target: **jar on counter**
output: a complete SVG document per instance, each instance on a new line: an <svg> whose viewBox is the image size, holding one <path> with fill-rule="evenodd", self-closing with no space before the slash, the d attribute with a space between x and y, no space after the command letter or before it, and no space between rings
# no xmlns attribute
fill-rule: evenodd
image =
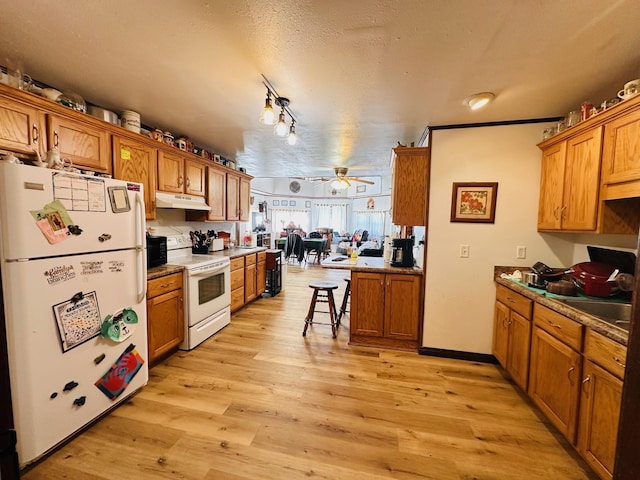
<svg viewBox="0 0 640 480"><path fill-rule="evenodd" d="M593 106L590 102L586 102L581 105L581 119L582 121L586 120L591 117Z"/></svg>

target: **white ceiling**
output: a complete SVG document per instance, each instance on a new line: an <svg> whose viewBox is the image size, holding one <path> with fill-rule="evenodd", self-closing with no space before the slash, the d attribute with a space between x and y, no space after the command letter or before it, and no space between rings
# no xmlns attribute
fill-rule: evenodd
<svg viewBox="0 0 640 480"><path fill-rule="evenodd" d="M351 175L372 176L388 174L391 147L418 141L426 126L529 119L562 116L588 99L595 103L614 96L626 81L640 76L640 10L637 0L207 0L120 0L96 1L0 0L0 64L5 57L22 59L27 72L42 83L81 94L87 101L118 111L126 109L141 112L143 124L187 135L197 144L234 159L253 176L270 177L331 175L333 166L349 166ZM298 144L292 148L257 121L267 93L260 74L264 74L279 93L291 100L290 108L297 119ZM484 110L472 112L463 107L464 97L484 90L496 93L496 100Z"/></svg>

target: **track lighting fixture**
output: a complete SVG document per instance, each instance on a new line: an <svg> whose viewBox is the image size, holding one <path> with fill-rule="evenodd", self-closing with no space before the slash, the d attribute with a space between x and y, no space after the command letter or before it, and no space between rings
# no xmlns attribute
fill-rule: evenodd
<svg viewBox="0 0 640 480"><path fill-rule="evenodd" d="M263 74L263 83L267 89L267 96L264 107L261 113L260 118L261 123L272 126L275 122L274 132L277 136L286 137L288 145L294 145L298 142L295 130L295 124L296 120L289 107L290 102L288 98L280 96L269 82ZM281 108L277 123L275 121L275 113L271 101L272 94L273 96L275 105ZM291 125L287 127L286 118L287 113L291 119Z"/></svg>

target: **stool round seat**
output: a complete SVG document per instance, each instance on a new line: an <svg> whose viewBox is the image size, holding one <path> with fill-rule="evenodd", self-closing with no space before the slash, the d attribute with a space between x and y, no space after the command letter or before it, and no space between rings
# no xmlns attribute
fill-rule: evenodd
<svg viewBox="0 0 640 480"><path fill-rule="evenodd" d="M318 282L313 282L309 284L309 287L314 289L329 290L333 290L338 288L338 286L336 283L323 281L316 281Z"/></svg>
<svg viewBox="0 0 640 480"><path fill-rule="evenodd" d="M308 313L305 319L305 323L302 336L306 336L307 328L314 323L313 318L316 311L316 306L317 302L323 302L329 304L329 311L324 313L329 313L330 323L323 323L326 325L330 325L332 329L333 338L336 338L336 329L339 325L339 321L336 321L337 313L333 294L333 290L339 289L337 283L322 281L309 283L309 287L313 289L313 293Z"/></svg>

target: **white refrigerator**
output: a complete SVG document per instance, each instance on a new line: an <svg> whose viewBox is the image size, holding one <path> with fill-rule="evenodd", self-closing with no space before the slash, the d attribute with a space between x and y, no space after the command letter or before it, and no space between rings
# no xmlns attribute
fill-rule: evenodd
<svg viewBox="0 0 640 480"><path fill-rule="evenodd" d="M11 395L20 467L28 465L141 388L148 380L147 351L145 223L142 185L133 183L32 166L0 162L0 236L1 268Z"/></svg>

